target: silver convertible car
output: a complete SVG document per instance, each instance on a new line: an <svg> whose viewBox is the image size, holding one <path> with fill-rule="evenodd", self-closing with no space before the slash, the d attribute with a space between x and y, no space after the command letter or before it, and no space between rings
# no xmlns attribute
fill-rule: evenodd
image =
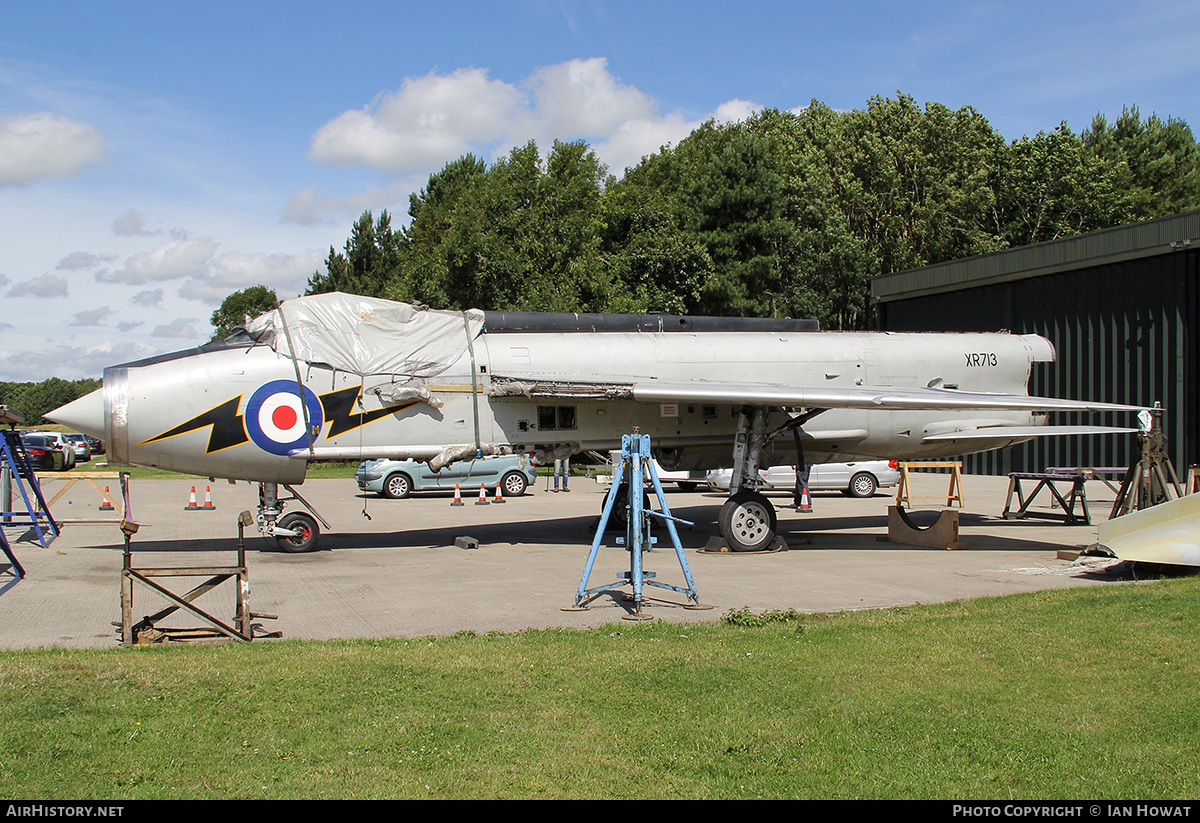
<svg viewBox="0 0 1200 823"><path fill-rule="evenodd" d="M833 463L815 464L810 467L809 490L838 490L849 496L863 498L873 496L877 489L895 486L899 481L898 461L863 461L850 463ZM759 472L762 483L760 491L792 491L795 486L795 466L774 466ZM715 491L727 491L730 485L732 469L709 471L706 478L709 488Z"/></svg>
<svg viewBox="0 0 1200 823"><path fill-rule="evenodd" d="M391 499L402 499L414 492L439 491L453 491L457 483L465 497L481 484L486 486L490 495L499 482L505 498L523 495L528 485L536 480L536 470L525 455L502 455L452 463L436 472L425 462L380 459L366 461L360 465L354 477L361 490L374 492Z"/></svg>

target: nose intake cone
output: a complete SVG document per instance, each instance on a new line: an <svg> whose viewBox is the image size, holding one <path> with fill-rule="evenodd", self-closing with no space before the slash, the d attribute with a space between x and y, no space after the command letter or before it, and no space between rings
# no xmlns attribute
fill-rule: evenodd
<svg viewBox="0 0 1200 823"><path fill-rule="evenodd" d="M102 388L90 393L44 415L48 419L82 433L101 439L105 438L104 393Z"/></svg>

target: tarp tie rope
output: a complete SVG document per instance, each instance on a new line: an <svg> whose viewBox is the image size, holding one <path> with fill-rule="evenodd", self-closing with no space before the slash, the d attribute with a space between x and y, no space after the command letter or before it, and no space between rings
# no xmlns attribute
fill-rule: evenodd
<svg viewBox="0 0 1200 823"><path fill-rule="evenodd" d="M474 421L474 428L476 455L476 460L482 456L479 413L477 369L476 361L468 313L464 311L463 318L471 364L471 375Z"/></svg>

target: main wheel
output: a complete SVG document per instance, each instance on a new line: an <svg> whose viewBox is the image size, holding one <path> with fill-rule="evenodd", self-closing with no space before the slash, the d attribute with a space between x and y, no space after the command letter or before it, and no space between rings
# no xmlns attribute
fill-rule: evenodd
<svg viewBox="0 0 1200 823"><path fill-rule="evenodd" d="M523 473L516 471L511 471L503 476L501 480L501 485L505 496L514 497L523 495L527 487L527 479Z"/></svg>
<svg viewBox="0 0 1200 823"><path fill-rule="evenodd" d="M285 515L277 520L277 527L283 529L289 529L297 531L297 535L277 537L277 542L283 551L291 553L298 553L315 551L320 532L317 522L311 515L301 512L293 512Z"/></svg>
<svg viewBox="0 0 1200 823"><path fill-rule="evenodd" d="M753 491L743 490L729 498L721 509L718 522L721 533L732 551L759 551L767 549L775 537L777 524L776 514L773 505L762 494Z"/></svg>
<svg viewBox="0 0 1200 823"><path fill-rule="evenodd" d="M384 496L393 499L402 499L408 497L411 492L412 485L409 477L401 471L390 475L386 478L382 488Z"/></svg>
<svg viewBox="0 0 1200 823"><path fill-rule="evenodd" d="M872 474L865 472L861 472L854 475L851 479L847 492L851 497L862 498L872 497L875 493L877 488L877 483L876 479Z"/></svg>

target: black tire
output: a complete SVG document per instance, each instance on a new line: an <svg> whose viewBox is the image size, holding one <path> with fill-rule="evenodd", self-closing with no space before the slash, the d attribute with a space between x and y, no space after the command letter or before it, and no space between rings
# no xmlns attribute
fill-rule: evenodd
<svg viewBox="0 0 1200 823"><path fill-rule="evenodd" d="M621 487L618 491L608 523L608 528L625 528L627 521L629 510L628 485L623 482ZM648 492L643 492L643 511L651 509L651 499ZM607 496L601 500L601 511L608 497Z"/></svg>
<svg viewBox="0 0 1200 823"><path fill-rule="evenodd" d="M527 487L527 480L525 475L518 471L511 471L504 475L501 480L501 487L505 497L515 497L524 495Z"/></svg>
<svg viewBox="0 0 1200 823"><path fill-rule="evenodd" d="M301 512L294 512L285 515L277 520L277 527L284 529L294 529L299 528L300 534L289 537L285 536L276 538L280 548L284 551L290 553L301 553L315 551L320 533L317 521L311 515Z"/></svg>
<svg viewBox="0 0 1200 823"><path fill-rule="evenodd" d="M412 488L412 482L408 475L402 472L397 472L388 476L385 480L382 486L382 492L385 497L392 499L402 499L406 498L411 494Z"/></svg>
<svg viewBox="0 0 1200 823"><path fill-rule="evenodd" d="M867 472L859 472L851 478L847 493L849 496L857 498L865 498L872 497L875 493L878 487L878 483L875 477L871 474Z"/></svg>
<svg viewBox="0 0 1200 823"><path fill-rule="evenodd" d="M695 490L699 483L695 481L676 481L676 485L682 492L690 492Z"/></svg>
<svg viewBox="0 0 1200 823"><path fill-rule="evenodd" d="M729 498L721 508L718 521L720 532L731 550L737 552L766 550L776 537L777 521L774 507L766 497L758 492L743 490Z"/></svg>

